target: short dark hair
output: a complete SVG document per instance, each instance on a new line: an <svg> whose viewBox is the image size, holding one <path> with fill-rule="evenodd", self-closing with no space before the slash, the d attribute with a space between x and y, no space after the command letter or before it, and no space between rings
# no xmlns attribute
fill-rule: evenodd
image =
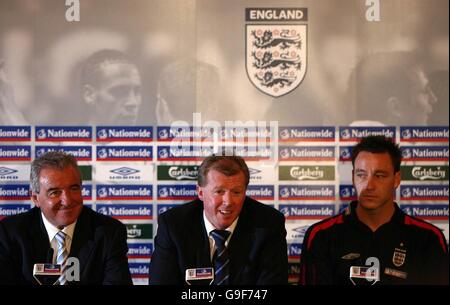
<svg viewBox="0 0 450 305"><path fill-rule="evenodd" d="M393 139L386 138L385 136L369 136L361 139L361 141L353 148L352 153L352 164L354 168L356 158L360 152L364 151L372 153L383 153L387 152L390 156L395 173L401 170L400 169L402 154L400 149L398 145L393 142Z"/></svg>
<svg viewBox="0 0 450 305"><path fill-rule="evenodd" d="M103 49L94 53L85 60L81 70L80 81L81 87L88 84L93 85L98 85L99 76L98 73L100 71L100 67L105 63L123 63L128 64L135 65L127 55L121 51L117 50L109 49Z"/></svg>
<svg viewBox="0 0 450 305"><path fill-rule="evenodd" d="M207 175L210 170L215 170L227 176L231 176L239 174L240 171L244 174L246 186L248 186L250 178L249 170L243 158L238 156L218 155L213 155L205 158L201 164L198 173L198 185L202 187L207 185Z"/></svg>
<svg viewBox="0 0 450 305"><path fill-rule="evenodd" d="M78 166L76 159L71 155L61 151L50 151L38 157L31 163L30 182L31 186L31 190L36 193L40 193L40 189L39 180L41 171L45 168L51 168L55 169L62 170L68 167L73 167L78 171L81 181L81 172Z"/></svg>

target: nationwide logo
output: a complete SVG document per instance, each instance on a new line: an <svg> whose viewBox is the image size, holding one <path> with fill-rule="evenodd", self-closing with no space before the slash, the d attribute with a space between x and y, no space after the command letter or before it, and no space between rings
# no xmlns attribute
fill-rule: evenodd
<svg viewBox="0 0 450 305"><path fill-rule="evenodd" d="M300 264L297 262L291 263L293 262L289 262L288 265L288 277L289 283L294 282L298 282L299 277L300 273Z"/></svg>
<svg viewBox="0 0 450 305"><path fill-rule="evenodd" d="M279 206L279 210L283 213L286 219L319 219L329 217L334 215L335 210L334 205L326 204L320 205L322 204L312 204L308 205L302 204L285 204Z"/></svg>
<svg viewBox="0 0 450 305"><path fill-rule="evenodd" d="M401 179L404 181L448 181L448 177L449 170L448 166L441 165L443 166L401 166Z"/></svg>
<svg viewBox="0 0 450 305"><path fill-rule="evenodd" d="M291 92L298 87L306 74L307 60L307 25L297 23L307 21L307 8L246 8L246 21L251 23L246 23L246 66L247 74L250 80L255 87L267 95L274 97L279 97Z"/></svg>
<svg viewBox="0 0 450 305"><path fill-rule="evenodd" d="M97 126L97 139L96 137L97 142L112 142L116 141L131 142L150 142L153 140L152 127L150 126L132 126L134 127L124 126L121 127L117 126Z"/></svg>
<svg viewBox="0 0 450 305"><path fill-rule="evenodd" d="M419 146L421 147L413 146L401 146L402 156L402 160L405 161L447 161L448 163L449 157L449 146Z"/></svg>
<svg viewBox="0 0 450 305"><path fill-rule="evenodd" d="M355 188L351 185L340 185L339 188L339 196L341 201L350 201L357 200L357 196Z"/></svg>
<svg viewBox="0 0 450 305"><path fill-rule="evenodd" d="M161 200L192 200L196 198L197 198L197 196L196 185L158 185L157 190L158 188L158 199Z"/></svg>
<svg viewBox="0 0 450 305"><path fill-rule="evenodd" d="M160 165L157 169L157 177L159 181L173 180L178 181L196 181L198 173L198 166L172 166Z"/></svg>
<svg viewBox="0 0 450 305"><path fill-rule="evenodd" d="M237 126L235 127L223 127L221 130L221 140L234 142L235 141L271 141L274 136L273 132L270 127L263 127L261 126L255 127Z"/></svg>
<svg viewBox="0 0 450 305"><path fill-rule="evenodd" d="M201 160L206 157L213 153L213 146L201 145L203 146L194 146L180 147L172 146L174 147L168 146L158 146L157 151L158 149L158 161L194 161Z"/></svg>
<svg viewBox="0 0 450 305"><path fill-rule="evenodd" d="M1 220L5 217L15 215L26 212L31 209L29 204L26 205L22 204L0 204L0 220Z"/></svg>
<svg viewBox="0 0 450 305"><path fill-rule="evenodd" d="M449 206L447 203L446 205L426 204L415 205L409 204L411 205L400 205L401 209L407 214L415 217L432 220L448 220L449 216Z"/></svg>
<svg viewBox="0 0 450 305"><path fill-rule="evenodd" d="M150 259L153 251L153 244L151 243L128 243L128 251L127 255L129 259Z"/></svg>
<svg viewBox="0 0 450 305"><path fill-rule="evenodd" d="M152 185L109 185L97 184L97 200L152 200Z"/></svg>
<svg viewBox="0 0 450 305"><path fill-rule="evenodd" d="M59 127L51 126L35 126L35 133L36 141L40 142L45 141L45 142L54 141L61 141L92 142L92 127L88 126L72 127L63 126Z"/></svg>
<svg viewBox="0 0 450 305"><path fill-rule="evenodd" d="M30 188L28 184L2 184L4 185L0 185L0 200L27 200L31 197L29 192Z"/></svg>
<svg viewBox="0 0 450 305"><path fill-rule="evenodd" d="M299 259L300 257L302 246L302 244L298 243L289 243L288 246L288 258L291 259Z"/></svg>
<svg viewBox="0 0 450 305"><path fill-rule="evenodd" d="M253 161L266 160L272 158L273 154L273 150L267 147L249 146L245 146L243 147L234 147L234 151L235 155L242 157L244 160L249 161Z"/></svg>
<svg viewBox="0 0 450 305"><path fill-rule="evenodd" d="M448 201L449 197L449 185L418 185L416 186L400 186L400 196L401 200L444 200Z"/></svg>
<svg viewBox="0 0 450 305"><path fill-rule="evenodd" d="M403 142L449 142L449 127L419 127L400 127L400 141Z"/></svg>
<svg viewBox="0 0 450 305"><path fill-rule="evenodd" d="M125 224L127 231L127 238L130 239L152 239L153 237L153 225L151 224Z"/></svg>
<svg viewBox="0 0 450 305"><path fill-rule="evenodd" d="M97 146L97 161L152 161L153 157L152 156L152 147L144 146Z"/></svg>
<svg viewBox="0 0 450 305"><path fill-rule="evenodd" d="M171 141L175 139L180 140L198 141L202 141L208 139L214 139L214 129L210 128L203 127L183 126L158 126L157 129L157 141Z"/></svg>
<svg viewBox="0 0 450 305"><path fill-rule="evenodd" d="M351 156L353 147L348 146L346 147L339 147L339 161L351 161Z"/></svg>
<svg viewBox="0 0 450 305"><path fill-rule="evenodd" d="M395 127L340 127L340 141L345 142L358 142L361 138L369 136L384 136L388 138L395 139Z"/></svg>
<svg viewBox="0 0 450 305"><path fill-rule="evenodd" d="M129 268L131 275L132 278L148 278L149 274L149 266L148 262L130 262L129 264Z"/></svg>
<svg viewBox="0 0 450 305"><path fill-rule="evenodd" d="M279 132L279 142L335 142L335 127L280 127Z"/></svg>
<svg viewBox="0 0 450 305"><path fill-rule="evenodd" d="M249 185L246 192L246 195L253 198L253 199L260 200L274 200L274 186L272 185Z"/></svg>
<svg viewBox="0 0 450 305"><path fill-rule="evenodd" d="M8 146L0 145L0 161L30 161L31 159L31 146Z"/></svg>
<svg viewBox="0 0 450 305"><path fill-rule="evenodd" d="M53 151L60 151L74 156L76 160L81 161L91 161L92 159L92 147L90 146L41 146L37 145L35 153L36 157L39 157L48 152Z"/></svg>
<svg viewBox="0 0 450 305"><path fill-rule="evenodd" d="M7 142L11 141L15 142L24 141L31 141L31 127L29 126L0 126L0 142Z"/></svg>
<svg viewBox="0 0 450 305"><path fill-rule="evenodd" d="M335 170L334 166L279 166L279 180L289 180L312 181L333 181L335 178Z"/></svg>
<svg viewBox="0 0 450 305"><path fill-rule="evenodd" d="M98 212L111 217L123 220L124 219L145 219L152 220L152 205L134 204L97 204L97 212Z"/></svg>
<svg viewBox="0 0 450 305"><path fill-rule="evenodd" d="M180 204L158 204L157 207L157 214L158 216L163 213L169 210L174 207L178 206Z"/></svg>
<svg viewBox="0 0 450 305"><path fill-rule="evenodd" d="M334 161L335 157L335 146L313 146L303 147L291 146L287 147L282 145L279 149L279 157L280 161Z"/></svg>
<svg viewBox="0 0 450 305"><path fill-rule="evenodd" d="M83 200L92 200L92 185L82 185L82 196Z"/></svg>
<svg viewBox="0 0 450 305"><path fill-rule="evenodd" d="M333 185L279 185L279 194L280 200L335 200L335 190Z"/></svg>

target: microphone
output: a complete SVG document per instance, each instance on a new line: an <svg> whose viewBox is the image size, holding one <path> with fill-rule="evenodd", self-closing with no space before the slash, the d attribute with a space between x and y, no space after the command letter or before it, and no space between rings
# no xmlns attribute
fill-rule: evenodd
<svg viewBox="0 0 450 305"><path fill-rule="evenodd" d="M380 280L379 268L378 267L356 266L351 266L350 269L349 278L351 282L355 285L369 285L367 284L373 285Z"/></svg>
<svg viewBox="0 0 450 305"><path fill-rule="evenodd" d="M61 274L61 265L53 264L53 258L54 250L50 247L47 253L46 263L38 263L34 264L33 272L33 276L40 285L55 285L58 281L58 279Z"/></svg>
<svg viewBox="0 0 450 305"><path fill-rule="evenodd" d="M206 267L204 268L198 268L186 269L185 278L186 283L189 285L195 284L204 285L210 285L213 283L214 279L214 268L210 267Z"/></svg>
<svg viewBox="0 0 450 305"><path fill-rule="evenodd" d="M56 285L60 276L62 272L62 270L61 265L57 264L52 264L44 263L46 264L38 263L34 265L33 272L33 276L40 285Z"/></svg>

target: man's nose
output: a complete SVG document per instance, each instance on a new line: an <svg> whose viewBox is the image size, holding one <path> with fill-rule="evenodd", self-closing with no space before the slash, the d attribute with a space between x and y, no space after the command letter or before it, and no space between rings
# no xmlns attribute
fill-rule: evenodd
<svg viewBox="0 0 450 305"><path fill-rule="evenodd" d="M232 199L231 192L225 192L225 193L222 197L222 203L225 205L230 205L232 203Z"/></svg>
<svg viewBox="0 0 450 305"><path fill-rule="evenodd" d="M69 191L63 191L60 198L61 200L61 204L66 206L71 204L73 202L73 198L71 192Z"/></svg>
<svg viewBox="0 0 450 305"><path fill-rule="evenodd" d="M375 179L372 177L368 177L366 183L366 189L371 190L375 188Z"/></svg>
<svg viewBox="0 0 450 305"><path fill-rule="evenodd" d="M138 107L141 103L141 93L135 90L130 90L130 91L127 98L125 104L125 108L126 106L127 110L133 110Z"/></svg>

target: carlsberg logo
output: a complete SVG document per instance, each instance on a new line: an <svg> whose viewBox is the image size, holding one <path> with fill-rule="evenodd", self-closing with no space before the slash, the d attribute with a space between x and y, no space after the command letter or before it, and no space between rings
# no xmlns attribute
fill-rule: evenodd
<svg viewBox="0 0 450 305"><path fill-rule="evenodd" d="M324 177L324 171L318 169L320 168L316 167L314 168L316 169L304 168L296 167L292 167L290 171L290 175L294 178L298 179L299 180L316 180L320 179Z"/></svg>
<svg viewBox="0 0 450 305"><path fill-rule="evenodd" d="M441 170L438 166L435 170L432 168L424 168L420 166L419 166L412 168L412 176L417 179L422 180L440 180L444 179L446 175L446 171L445 170Z"/></svg>
<svg viewBox="0 0 450 305"><path fill-rule="evenodd" d="M175 166L169 168L168 172L170 177L177 180L181 180L186 179L193 180L197 179L198 171L197 169L192 169L185 167L186 168L182 168Z"/></svg>

